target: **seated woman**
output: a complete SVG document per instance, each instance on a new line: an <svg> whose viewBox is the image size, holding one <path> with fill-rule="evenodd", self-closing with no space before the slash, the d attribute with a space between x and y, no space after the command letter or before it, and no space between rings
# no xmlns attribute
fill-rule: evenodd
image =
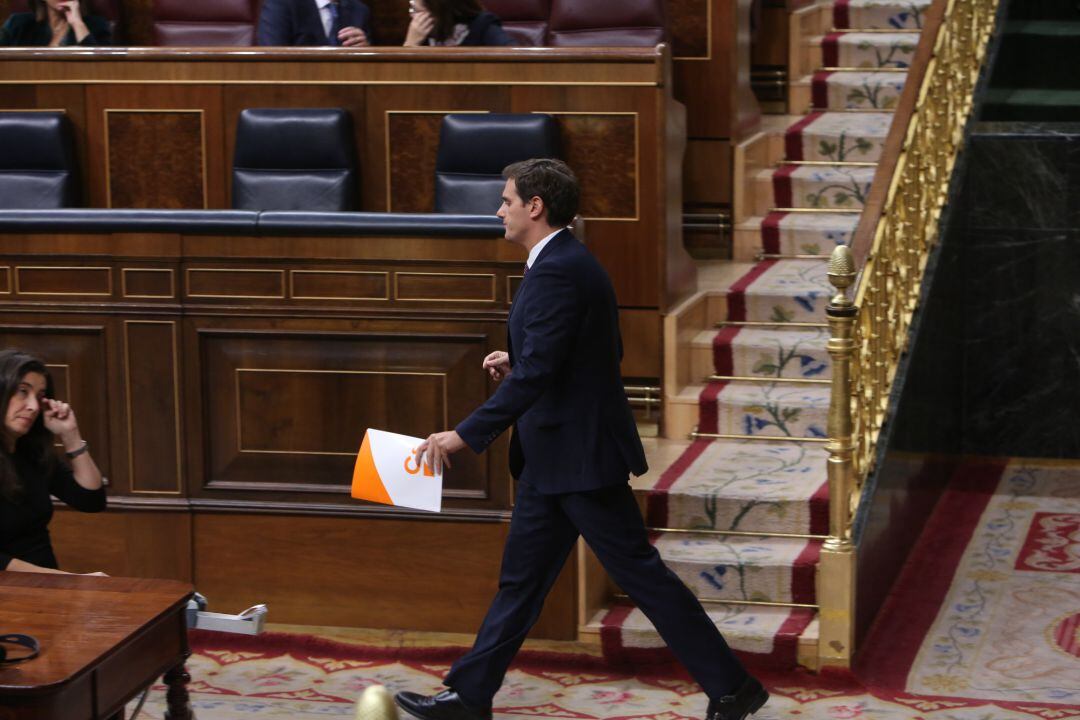
<svg viewBox="0 0 1080 720"><path fill-rule="evenodd" d="M0 570L51 573L60 573L47 530L53 513L51 494L79 511L98 512L106 507L106 498L102 477L80 434L75 414L68 404L53 399L52 380L44 363L30 355L16 350L0 350L0 407L4 408L0 455ZM56 438L62 444L71 467L60 461L54 449Z"/></svg>
<svg viewBox="0 0 1080 720"><path fill-rule="evenodd" d="M484 11L477 0L410 0L409 9L411 20L403 46L508 46L513 43L502 28L499 18L493 13Z"/></svg>
<svg viewBox="0 0 1080 720"><path fill-rule="evenodd" d="M52 47L78 45L83 46L110 45L111 33L108 22L102 17L84 14L79 0L31 0L31 12L13 13L0 29L0 46L44 46Z"/></svg>

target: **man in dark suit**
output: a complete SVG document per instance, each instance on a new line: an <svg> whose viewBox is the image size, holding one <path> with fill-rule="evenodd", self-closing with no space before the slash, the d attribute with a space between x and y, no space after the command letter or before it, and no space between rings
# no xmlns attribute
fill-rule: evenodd
<svg viewBox="0 0 1080 720"><path fill-rule="evenodd" d="M518 488L496 596L479 631L473 648L454 664L443 683L450 689L432 697L402 691L395 699L404 710L423 720L486 720L491 718L491 703L513 658L540 613L543 601L581 534L615 581L635 601L710 698L708 720L741 720L764 705L769 693L740 665L694 595L663 563L650 541L627 479L646 472L645 456L620 376L621 349L616 298L608 275L587 249L566 228L578 210L579 189L572 171L562 161L542 159L508 165L499 216L503 220L506 238L528 250L525 276L516 294L508 320L509 352L496 351L485 358L482 367L501 383L490 399L452 430L429 435L419 449L436 468L449 467L449 455L465 447L481 453L507 428L514 426L509 460Z"/></svg>
<svg viewBox="0 0 1080 720"><path fill-rule="evenodd" d="M264 46L314 46L337 45L348 47L370 46L370 10L361 0L263 0L257 34L257 44Z"/></svg>

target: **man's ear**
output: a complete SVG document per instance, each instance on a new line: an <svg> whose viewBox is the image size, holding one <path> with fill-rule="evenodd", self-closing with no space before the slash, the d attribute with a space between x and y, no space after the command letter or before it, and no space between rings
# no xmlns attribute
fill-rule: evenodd
<svg viewBox="0 0 1080 720"><path fill-rule="evenodd" d="M539 219L544 215L545 209L543 200L538 196L533 196L529 202L529 217L532 219Z"/></svg>

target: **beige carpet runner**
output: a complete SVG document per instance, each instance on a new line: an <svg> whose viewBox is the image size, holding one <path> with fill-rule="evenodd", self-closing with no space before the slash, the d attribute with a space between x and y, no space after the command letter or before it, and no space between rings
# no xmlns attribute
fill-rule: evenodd
<svg viewBox="0 0 1080 720"><path fill-rule="evenodd" d="M823 536L828 532L825 440L831 375L824 310L832 291L826 276L826 257L836 245L849 243L867 197L914 50L928 0L842 0L833 6L833 31L816 39L813 53L821 68L804 80L811 88L812 108L789 126L784 136L785 160L757 181L763 259L727 289L727 317L713 339L714 373L700 392L698 431L726 436L722 439L695 441L645 494L647 518L662 556L694 590L734 648L756 666L794 667L800 643L813 647L817 637L815 572ZM664 655L662 641L641 612L628 605L611 609L595 619L610 660L632 667Z"/></svg>

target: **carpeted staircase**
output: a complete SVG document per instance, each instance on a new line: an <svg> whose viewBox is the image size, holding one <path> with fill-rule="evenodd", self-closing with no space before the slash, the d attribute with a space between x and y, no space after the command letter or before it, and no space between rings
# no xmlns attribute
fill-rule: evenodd
<svg viewBox="0 0 1080 720"><path fill-rule="evenodd" d="M801 65L814 71L797 81L810 105L783 130L784 158L779 165L745 180L754 186L751 223L759 239L758 260L723 290L725 317L698 344L711 343L714 373L698 387L698 433L717 436L697 439L641 493L654 543L666 561L695 591L732 646L753 664L780 667L814 663L818 633L815 571L828 520L825 440L831 375L824 310L832 291L826 276L827 256L836 245L849 242L864 205L915 47L928 0L841 0L832 7L830 31L806 40ZM592 622L610 660L637 665L665 657L664 644L646 618L628 603L603 610Z"/></svg>

